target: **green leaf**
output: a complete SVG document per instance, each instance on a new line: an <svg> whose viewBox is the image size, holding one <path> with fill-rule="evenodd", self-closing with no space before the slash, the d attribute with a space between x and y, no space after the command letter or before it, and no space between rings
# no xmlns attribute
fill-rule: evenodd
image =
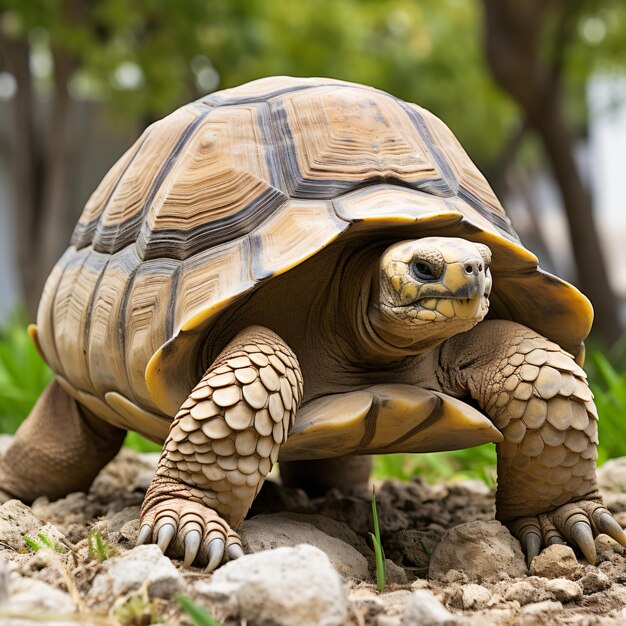
<svg viewBox="0 0 626 626"><path fill-rule="evenodd" d="M43 548L42 547L42 546L34 540L28 537L23 537L24 541L29 548L36 552Z"/></svg>
<svg viewBox="0 0 626 626"><path fill-rule="evenodd" d="M177 596L176 600L183 610L189 615L195 626L221 626L220 622L215 619L204 609L195 603L189 598L185 596Z"/></svg>
<svg viewBox="0 0 626 626"><path fill-rule="evenodd" d="M374 529L374 533L369 533L372 539L375 556L376 569L377 587L379 592L383 591L385 584L385 558L380 535L379 523L377 509L375 490L373 487L372 494L372 510Z"/></svg>

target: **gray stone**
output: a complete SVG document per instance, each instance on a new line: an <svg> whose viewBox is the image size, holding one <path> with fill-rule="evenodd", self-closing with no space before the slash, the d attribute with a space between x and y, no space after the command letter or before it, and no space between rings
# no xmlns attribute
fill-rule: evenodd
<svg viewBox="0 0 626 626"><path fill-rule="evenodd" d="M386 584L404 584L408 583L407 575L405 570L390 559L385 559L385 566Z"/></svg>
<svg viewBox="0 0 626 626"><path fill-rule="evenodd" d="M492 593L486 588L477 584L472 583L464 585L461 589L461 607L465 610L479 610L487 607L492 597Z"/></svg>
<svg viewBox="0 0 626 626"><path fill-rule="evenodd" d="M8 562L0 558L0 608L7 603L9 598L9 586L10 570Z"/></svg>
<svg viewBox="0 0 626 626"><path fill-rule="evenodd" d="M536 557L532 561L530 567L531 574L546 578L566 578L572 580L580 578L581 568L571 547L560 544L556 544L547 547Z"/></svg>
<svg viewBox="0 0 626 626"><path fill-rule="evenodd" d="M462 570L471 579L488 579L498 575L507 574L513 577L525 576L526 570L525 560L518 541L512 537L508 530L497 521L473 521L456 526L446 531L431 555L429 569L429 578L444 579L448 571L452 569Z"/></svg>
<svg viewBox="0 0 626 626"><path fill-rule="evenodd" d="M364 580L370 577L367 559L353 547L341 540L326 534L311 524L287 518L279 513L272 515L260 515L245 521L241 524L239 531L245 550L250 553L254 553L279 547L292 547L302 544L309 544L325 552L332 564L339 573L348 578Z"/></svg>
<svg viewBox="0 0 626 626"><path fill-rule="evenodd" d="M43 525L40 519L34 515L30 507L17 500L10 500L0 506L0 536L2 539L2 545L11 548L16 551L20 551L25 547L24 536L34 533L36 534Z"/></svg>
<svg viewBox="0 0 626 626"><path fill-rule="evenodd" d="M362 536L358 535L344 522L339 521L323 515L317 514L286 512L276 514L276 516L291 520L310 524L319 530L332 537L334 537L350 545L368 559L374 559L374 554L371 547Z"/></svg>
<svg viewBox="0 0 626 626"><path fill-rule="evenodd" d="M387 556L395 562L404 566L414 568L416 575L427 575L429 566L430 557L434 549L441 539L443 533L439 531L428 530L406 529L393 533L385 542L385 552Z"/></svg>
<svg viewBox="0 0 626 626"><path fill-rule="evenodd" d="M214 601L221 596L225 598L235 597L237 601L239 618L260 626L341 626L348 622L348 599L341 578L331 564L326 554L317 548L309 545L299 545L295 547L285 547L249 555L227 563L215 572L206 590Z"/></svg>
<svg viewBox="0 0 626 626"><path fill-rule="evenodd" d="M121 530L127 523L140 518L140 505L134 505L132 506L126 507L110 516L109 517L106 522L106 528L110 531L116 532Z"/></svg>
<svg viewBox="0 0 626 626"><path fill-rule="evenodd" d="M626 492L626 456L620 458L612 459L605 462L602 466L597 469L597 478L599 487L603 490L609 490L613 491Z"/></svg>
<svg viewBox="0 0 626 626"><path fill-rule="evenodd" d="M590 569L579 581L582 587L584 594L592 594L610 587L611 582L608 576L597 568Z"/></svg>
<svg viewBox="0 0 626 626"><path fill-rule="evenodd" d="M555 600L566 602L579 599L583 594L583 589L579 583L563 578L556 578L546 583L546 590L552 594Z"/></svg>
<svg viewBox="0 0 626 626"><path fill-rule="evenodd" d="M42 581L33 578L17 577L11 579L9 587L10 594L7 609L16 617L2 622L2 626L28 626L35 623L39 625L69 626L76 623L71 619L76 608L70 595ZM33 620L34 615L52 613L60 618L52 622L37 619ZM20 614L31 617L28 619L18 619ZM61 616L68 616L68 620L63 620Z"/></svg>
<svg viewBox="0 0 626 626"><path fill-rule="evenodd" d="M552 613L560 610L563 608L560 602L548 600L543 601L529 604L523 607L522 610L525 613L535 615L542 613Z"/></svg>
<svg viewBox="0 0 626 626"><path fill-rule="evenodd" d="M455 616L447 610L435 596L433 593L427 590L417 590L412 593L405 606L402 622L402 626L452 626L457 623Z"/></svg>
<svg viewBox="0 0 626 626"><path fill-rule="evenodd" d="M517 601L522 606L533 603L541 602L545 600L553 599L551 594L545 588L538 578L534 577L533 578L515 582L509 585L504 595L504 599L508 601Z"/></svg>
<svg viewBox="0 0 626 626"><path fill-rule="evenodd" d="M185 586L183 578L170 561L155 544L150 544L137 547L121 556L112 558L104 562L100 571L95 578L89 593L89 599L97 603L104 602L110 604L115 598L140 588L147 580L149 584L149 593L150 597L170 598L181 592Z"/></svg>

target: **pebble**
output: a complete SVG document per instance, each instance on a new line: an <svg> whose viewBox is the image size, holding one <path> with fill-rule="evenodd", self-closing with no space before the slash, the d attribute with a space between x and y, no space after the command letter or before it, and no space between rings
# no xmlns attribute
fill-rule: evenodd
<svg viewBox="0 0 626 626"><path fill-rule="evenodd" d="M472 583L464 585L461 589L461 607L465 610L479 610L485 608L488 604L492 597L492 593L486 588L480 585Z"/></svg>
<svg viewBox="0 0 626 626"><path fill-rule="evenodd" d="M102 604L110 605L118 597L138 589L147 581L149 585L148 589L150 597L171 598L182 592L185 586L183 577L174 566L169 558L164 556L157 545L150 544L136 547L121 556L109 559L104 562L100 571L95 577L89 592L89 597L92 601Z"/></svg>
<svg viewBox="0 0 626 626"><path fill-rule="evenodd" d="M326 554L318 548L307 545L299 545L295 547L282 547L249 555L227 563L214 573L207 587L209 593L216 594L222 589L237 599L239 619L256 624L271 624L275 626L342 626L348 622L348 604L347 595L341 577L331 564Z"/></svg>
<svg viewBox="0 0 626 626"><path fill-rule="evenodd" d="M44 582L33 578L17 577L11 579L9 585L9 601L6 607L12 614L26 614L32 616L33 620L11 619L1 621L3 626L24 626L29 623L52 626L52 622L38 618L37 614L53 614L60 618L54 620L54 626L71 626L74 622L72 618L76 608L70 595ZM69 616L67 620L62 619L62 616Z"/></svg>
<svg viewBox="0 0 626 626"><path fill-rule="evenodd" d="M34 515L30 507L17 500L10 500L0 506L0 537L2 540L2 545L19 552L25 548L25 543L23 537L27 535L36 535L40 530L43 525L42 521Z"/></svg>
<svg viewBox="0 0 626 626"><path fill-rule="evenodd" d="M288 518L280 514L273 515L260 515L243 522L240 528L240 533L246 553L254 553L279 547L293 547L300 544L312 545L321 550L327 555L334 568L342 575L347 578L351 577L360 580L367 580L370 576L367 559L352 546L347 543L320 530L311 524L301 521ZM393 571L394 578L400 578L405 571L393 565L402 572ZM404 580L398 582L406 582L406 574Z"/></svg>
<svg viewBox="0 0 626 626"><path fill-rule="evenodd" d="M505 573L513 577L525 576L526 570L525 560L518 541L514 539L506 528L497 521L474 521L458 525L446 531L431 555L429 569L429 578L445 579L448 571L452 569L462 570L472 580L492 577Z"/></svg>
<svg viewBox="0 0 626 626"><path fill-rule="evenodd" d="M547 547L536 557L532 561L530 567L530 571L532 575L540 576L546 578L565 578L574 580L580 577L581 567L577 560L571 547L560 544L556 544Z"/></svg>
<svg viewBox="0 0 626 626"><path fill-rule="evenodd" d="M600 570L589 568L589 571L578 581L582 587L585 594L592 594L607 588L612 584L608 576Z"/></svg>
<svg viewBox="0 0 626 626"><path fill-rule="evenodd" d="M402 621L402 626L452 626L457 623L455 616L447 610L435 596L433 593L427 590L417 590L412 593L405 606Z"/></svg>
<svg viewBox="0 0 626 626"><path fill-rule="evenodd" d="M551 596L539 581L540 579L534 578L515 582L510 585L504 595L504 599L508 601L517 601L522 606L551 599Z"/></svg>
<svg viewBox="0 0 626 626"><path fill-rule="evenodd" d="M583 596L583 590L580 584L576 582L563 578L557 578L547 582L546 586L546 590L550 592L556 601L566 602L579 599Z"/></svg>

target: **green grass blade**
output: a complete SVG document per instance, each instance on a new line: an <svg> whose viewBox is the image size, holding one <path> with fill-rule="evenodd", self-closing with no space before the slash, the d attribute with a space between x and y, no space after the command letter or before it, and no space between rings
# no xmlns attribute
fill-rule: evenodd
<svg viewBox="0 0 626 626"><path fill-rule="evenodd" d="M28 547L32 550L36 552L40 550L42 546L32 539L28 537L23 537L24 541Z"/></svg>
<svg viewBox="0 0 626 626"><path fill-rule="evenodd" d="M377 587L379 592L383 591L385 584L385 558L380 535L379 523L377 509L375 490L374 488L372 491L372 510L374 529L374 533L369 533L372 538L375 556Z"/></svg>
<svg viewBox="0 0 626 626"><path fill-rule="evenodd" d="M195 603L189 598L185 596L177 596L176 600L183 610L188 614L195 626L221 626L220 622L214 618L204 609Z"/></svg>

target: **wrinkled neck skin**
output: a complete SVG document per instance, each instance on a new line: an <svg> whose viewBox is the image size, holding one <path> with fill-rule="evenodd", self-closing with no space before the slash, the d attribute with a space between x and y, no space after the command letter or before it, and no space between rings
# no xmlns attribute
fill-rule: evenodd
<svg viewBox="0 0 626 626"><path fill-rule="evenodd" d="M385 321L383 313L378 305L379 297L379 273L380 247L354 253L344 266L340 283L339 304L339 315L335 318L328 316L331 322L337 322L337 331L339 344L345 358L356 366L371 369L385 369L385 365L418 355L431 349L445 340L447 336L441 336L441 328L432 328L437 325L425 326L408 334L401 335L393 332Z"/></svg>

